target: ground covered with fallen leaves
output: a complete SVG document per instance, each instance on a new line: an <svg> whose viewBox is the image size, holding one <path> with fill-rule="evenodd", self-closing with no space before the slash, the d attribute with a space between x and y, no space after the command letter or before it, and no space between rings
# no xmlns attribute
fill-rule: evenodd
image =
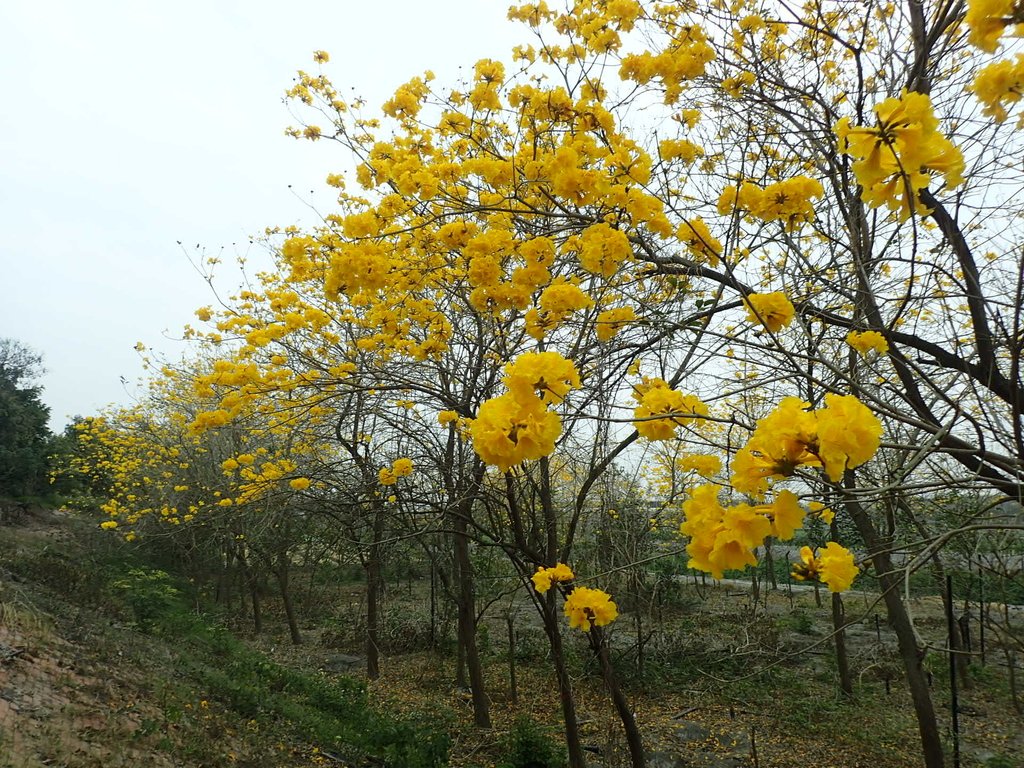
<svg viewBox="0 0 1024 768"><path fill-rule="evenodd" d="M544 738L559 744L560 709L540 627L525 601L505 606L514 616L514 645L510 646L504 616L487 618L482 641L494 729L474 729L468 692L458 687L449 626L436 616L432 635L424 629L427 584L396 585L386 595L384 656L381 679L365 684L359 670L360 585L341 583L321 609L304 613L304 645L290 646L280 617L269 611L267 632L254 638L240 617L222 616L158 628L138 625L108 587L123 561L88 556L96 541L88 527L49 513L37 513L0 532L0 768L39 766L273 766L414 764L404 746L444 732L453 766L500 766L508 760L509 734L527 719ZM678 592L639 627L626 610L617 623L612 652L656 766L779 766L809 763L819 768L901 768L919 763L916 727L883 608L868 594L847 597L848 640L856 692L850 700L838 693L827 603L819 607L812 592L771 591L755 602L743 585L680 585ZM962 766L997 768L1024 766L1024 720L1011 701L1007 662L992 644L984 665L975 653L960 704ZM568 648L585 746L593 766L617 768L628 764L621 733L583 639L570 634ZM939 719L948 733L950 716L941 602L926 597L913 604L919 630L937 649L927 657ZM510 687L510 657L515 662L516 690ZM336 734L349 733L349 750Z"/></svg>

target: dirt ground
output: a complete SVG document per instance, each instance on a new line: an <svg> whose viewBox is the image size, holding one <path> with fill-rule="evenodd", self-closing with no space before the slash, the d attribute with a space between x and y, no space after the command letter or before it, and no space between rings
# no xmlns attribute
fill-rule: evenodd
<svg viewBox="0 0 1024 768"><path fill-rule="evenodd" d="M688 592L660 618L659 633L645 635L645 676L636 676L636 626L625 612L617 624L613 646L655 768L694 766L780 768L808 762L818 768L898 768L919 764L916 730L883 609L871 595L847 596L847 639L856 681L856 699L847 702L836 691L827 597L819 608L812 592L774 592L755 610L745 584L735 583ZM84 609L4 569L3 555L24 548L66 546L68 534L59 516L41 515L0 530L0 751L0 768L242 765L248 722L234 715L220 702L167 693L175 678L176 658L173 644L144 635L97 612ZM516 623L516 696L511 690L504 619L487 621L486 678L496 728L488 732L473 728L469 695L455 686L453 658L426 649L386 653L380 679L369 685L372 700L397 713L432 713L453 732L452 765L491 767L514 720L525 713L557 739L561 714L539 627L524 601ZM971 668L972 685L961 693L961 751L963 768L1019 768L1024 765L1024 720L1011 705L1006 664L993 641L983 667L976 656ZM626 763L621 732L582 640L568 635L584 741L594 768L618 768ZM358 662L359 645L347 646L310 617L304 626L308 642L296 648L283 643L283 627L252 643L280 663L307 670L330 669L340 654ZM949 736L950 714L942 648L944 621L937 597L913 601L918 629L933 646L926 663L935 672L933 694L941 725ZM407 592L396 589L388 598L386 613L400 633L423 603L422 584ZM317 745L301 744L275 765L331 765ZM217 762L192 760L179 748L187 739L212 740L222 745ZM358 585L349 584L334 596L339 611L358 609Z"/></svg>

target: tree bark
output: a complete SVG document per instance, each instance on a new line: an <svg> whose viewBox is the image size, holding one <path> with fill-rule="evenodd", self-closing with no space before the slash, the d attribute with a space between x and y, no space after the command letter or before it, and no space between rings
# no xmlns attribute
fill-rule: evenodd
<svg viewBox="0 0 1024 768"><path fill-rule="evenodd" d="M843 501L866 546L877 574L891 625L897 637L899 650L918 723L925 768L943 768L944 763L941 737L929 691L927 678L922 666L924 653L917 643L913 627L900 594L900 583L894 573L886 544L878 533L867 512L857 500L847 495ZM852 489L852 477L848 474L847 487Z"/></svg>
<svg viewBox="0 0 1024 768"><path fill-rule="evenodd" d="M839 675L840 687L844 694L849 698L853 698L853 685L849 667L848 656L845 641L845 612L841 595L837 593L833 593L831 598L833 627L837 669Z"/></svg>
<svg viewBox="0 0 1024 768"><path fill-rule="evenodd" d="M554 590L550 590L542 606L542 616L546 633L548 637L552 660L555 670L562 710L569 764L569 768L587 768L580 736L579 726L572 689L571 679L566 665L560 627L560 618L554 608Z"/></svg>
<svg viewBox="0 0 1024 768"><path fill-rule="evenodd" d="M632 768L645 768L645 754L641 735L632 710L612 668L608 646L604 639L603 634L599 628L593 626L590 637L592 646L598 658L606 686L623 726L630 754Z"/></svg>
<svg viewBox="0 0 1024 768"><path fill-rule="evenodd" d="M261 602L258 580L247 560L243 551L239 550L236 553L236 558L241 568L243 577L247 587L250 597L251 603L254 634L260 634L263 628ZM244 598L242 601L244 606Z"/></svg>
<svg viewBox="0 0 1024 768"><path fill-rule="evenodd" d="M285 612L291 640L293 645L301 645L302 639L296 617L294 606L290 591L288 565L282 560L278 561L278 566L275 570Z"/></svg>
<svg viewBox="0 0 1024 768"><path fill-rule="evenodd" d="M365 646L367 678L375 681L380 676L379 655L379 601L382 585L382 565L381 544L384 528L384 511L382 505L376 504L375 508L371 543L364 565L366 576L366 629Z"/></svg>
<svg viewBox="0 0 1024 768"><path fill-rule="evenodd" d="M491 728L488 698L485 691L483 675L476 639L476 624L475 591L473 579L472 564L470 558L467 514L472 498L466 503L461 504L460 513L455 516L454 550L458 580L458 630L459 642L465 654L466 669L468 673L473 705L475 726L482 728Z"/></svg>

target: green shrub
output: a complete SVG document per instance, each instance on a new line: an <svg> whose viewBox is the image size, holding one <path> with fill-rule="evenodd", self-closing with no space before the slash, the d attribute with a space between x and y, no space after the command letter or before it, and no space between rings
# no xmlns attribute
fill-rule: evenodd
<svg viewBox="0 0 1024 768"><path fill-rule="evenodd" d="M521 716L510 731L504 746L504 753L498 768L562 768L565 764L565 756L562 749L546 732L527 716Z"/></svg>
<svg viewBox="0 0 1024 768"><path fill-rule="evenodd" d="M142 568L131 568L125 576L112 582L111 586L127 605L133 614L135 624L144 631L153 631L160 622L174 612L181 612L181 592L174 586L172 577L162 570Z"/></svg>

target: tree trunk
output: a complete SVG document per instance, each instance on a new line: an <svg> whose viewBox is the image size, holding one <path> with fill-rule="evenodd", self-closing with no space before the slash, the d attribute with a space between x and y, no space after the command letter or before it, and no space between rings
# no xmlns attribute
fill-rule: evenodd
<svg viewBox="0 0 1024 768"><path fill-rule="evenodd" d="M302 640L297 621L289 585L289 574L287 565L283 560L279 560L278 566L275 570L285 612L291 640L293 645L300 645Z"/></svg>
<svg viewBox="0 0 1024 768"><path fill-rule="evenodd" d="M837 669L839 675L840 687L844 694L849 698L853 698L853 685L849 667L848 656L845 641L845 611L841 596L838 592L831 595L832 613Z"/></svg>
<svg viewBox="0 0 1024 768"><path fill-rule="evenodd" d="M375 510L371 544L364 565L366 576L366 632L365 645L367 677L371 680L377 680L380 674L379 659L379 600L382 589L381 543L384 527L384 506L377 503Z"/></svg>
<svg viewBox="0 0 1024 768"><path fill-rule="evenodd" d="M548 593L542 608L542 616L546 633L548 637L552 660L555 670L562 710L569 764L569 768L587 768L581 742L579 726L572 689L571 679L566 665L560 627L560 618L554 608L554 589Z"/></svg>
<svg viewBox="0 0 1024 768"><path fill-rule="evenodd" d="M591 629L590 641L599 661L606 686L623 726L630 754L632 768L645 768L645 755L641 735L631 708L628 701L619 684L612 667L608 647L600 630L595 627Z"/></svg>
<svg viewBox="0 0 1024 768"><path fill-rule="evenodd" d="M769 581L772 591L778 591L778 585L777 576L775 572L775 565L772 544L774 540L770 540L766 545L765 554L765 564Z"/></svg>
<svg viewBox="0 0 1024 768"><path fill-rule="evenodd" d="M516 637L513 613L508 613L506 617L508 640L508 656L509 672L510 702L514 705L518 705L518 695L516 671Z"/></svg>
<svg viewBox="0 0 1024 768"><path fill-rule="evenodd" d="M837 668L842 692L849 698L853 698L853 686L849 668L848 656L845 641L845 610L842 599L841 594L832 592L831 599L832 616ZM838 525L833 518L830 527L830 538L838 543L839 539Z"/></svg>
<svg viewBox="0 0 1024 768"><path fill-rule="evenodd" d="M490 728L489 702L485 691L483 675L476 639L476 622L475 593L469 547L467 515L469 504L461 504L460 514L456 514L454 543L456 566L459 581L458 588L458 630L459 642L464 651L473 704L475 726L482 728Z"/></svg>
<svg viewBox="0 0 1024 768"><path fill-rule="evenodd" d="M880 587L888 612L889 622L897 637L899 650L918 723L925 768L943 768L943 754L941 738L928 686L927 678L922 666L924 652L918 645L911 622L900 594L900 582L894 574L887 544L883 542L867 512L857 500L848 496L843 500L866 546L879 579ZM852 478L848 477L847 487L852 487Z"/></svg>
<svg viewBox="0 0 1024 768"><path fill-rule="evenodd" d="M258 580L255 574L250 567L243 551L239 550L236 554L236 558L239 563L245 583L249 593L251 602L253 626L254 634L261 634L263 627L262 618L261 601Z"/></svg>
<svg viewBox="0 0 1024 768"><path fill-rule="evenodd" d="M379 663L379 619L378 602L380 591L380 572L381 568L379 558L373 551L376 547L371 546L371 552L364 566L366 577L366 627L365 646L367 679L377 680L380 674Z"/></svg>

